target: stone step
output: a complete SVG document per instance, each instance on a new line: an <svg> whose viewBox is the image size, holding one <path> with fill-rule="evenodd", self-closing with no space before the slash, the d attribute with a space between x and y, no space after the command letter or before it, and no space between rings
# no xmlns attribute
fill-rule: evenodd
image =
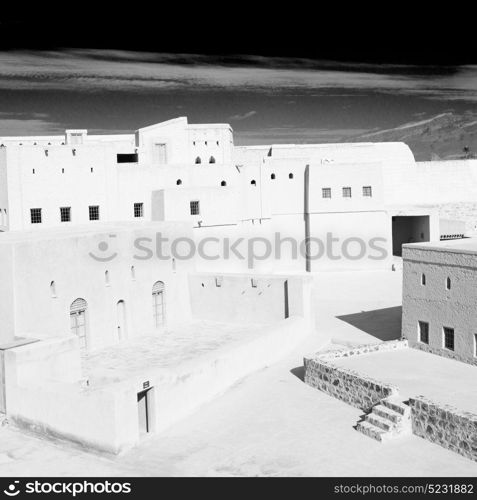
<svg viewBox="0 0 477 500"><path fill-rule="evenodd" d="M361 421L356 425L356 430L369 437L381 442L388 440L390 436L387 432L380 428L367 421Z"/></svg>
<svg viewBox="0 0 477 500"><path fill-rule="evenodd" d="M367 415L366 414L365 421L369 423L370 423L374 426L379 428L383 430L383 431L390 432L395 428L396 424L386 418L381 417L375 413L371 413ZM374 408L373 407L373 412L374 412Z"/></svg>
<svg viewBox="0 0 477 500"><path fill-rule="evenodd" d="M391 397L391 398L382 399L381 404L390 409L401 415L406 417L410 415L410 407L398 399L395 399Z"/></svg>
<svg viewBox="0 0 477 500"><path fill-rule="evenodd" d="M372 413L373 413L398 425L403 419L403 415L381 404L378 404L372 408Z"/></svg>

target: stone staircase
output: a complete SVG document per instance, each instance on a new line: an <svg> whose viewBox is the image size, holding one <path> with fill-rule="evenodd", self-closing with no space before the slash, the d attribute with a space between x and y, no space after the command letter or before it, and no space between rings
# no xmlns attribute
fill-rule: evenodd
<svg viewBox="0 0 477 500"><path fill-rule="evenodd" d="M382 442L399 437L399 436L411 434L411 412L410 407L395 397L390 397L383 400L372 408L371 412L364 417L362 421L358 422L356 429L367 436Z"/></svg>

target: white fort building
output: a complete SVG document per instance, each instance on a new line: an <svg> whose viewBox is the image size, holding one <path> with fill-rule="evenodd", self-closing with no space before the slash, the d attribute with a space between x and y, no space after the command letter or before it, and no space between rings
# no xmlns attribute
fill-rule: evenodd
<svg viewBox="0 0 477 500"><path fill-rule="evenodd" d="M89 135L86 130L66 130L64 136L0 137L0 369L0 411L16 424L103 450L117 452L138 442L143 433L161 430L243 376L281 357L314 328L309 272L333 270L391 269L401 266L402 244L433 242L472 234L477 226L477 160L417 162L405 143L363 143L234 147L232 128L227 124L192 125L183 117L137 130L134 134ZM281 242L280 253L262 258L259 250L253 260L220 254L215 260L196 255L185 258L136 258L137 241L155 241L158 233L168 240L164 250L170 251L176 240L204 241L208 238L251 239ZM428 321L427 315L406 316L405 329L416 333L417 321ZM434 341L431 324L429 345L440 349ZM438 259L431 247L417 253L430 253ZM305 252L295 252L305 242Z"/></svg>

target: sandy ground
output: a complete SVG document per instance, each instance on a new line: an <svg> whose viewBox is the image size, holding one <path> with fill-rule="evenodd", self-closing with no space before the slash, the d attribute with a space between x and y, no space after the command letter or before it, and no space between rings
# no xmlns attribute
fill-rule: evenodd
<svg viewBox="0 0 477 500"><path fill-rule="evenodd" d="M352 344L378 341L377 334L392 337L391 332L399 332L399 316L395 312L400 303L401 274L397 272L357 272L353 273L322 273L315 278L315 301L319 331L283 360L246 378L184 420L180 421L160 435L150 435L138 446L117 457L98 456L81 451L63 443L54 443L23 434L7 427L0 429L0 475L74 475L279 476L402 476L477 475L477 464L413 435L383 445L353 430L361 412L302 383L302 355L315 351L329 341Z"/></svg>

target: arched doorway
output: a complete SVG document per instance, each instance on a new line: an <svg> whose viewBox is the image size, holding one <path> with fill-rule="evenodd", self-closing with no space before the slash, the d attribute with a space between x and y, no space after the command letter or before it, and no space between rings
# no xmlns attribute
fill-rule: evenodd
<svg viewBox="0 0 477 500"><path fill-rule="evenodd" d="M127 327L126 310L125 301L120 299L117 303L117 340L119 341L123 340L127 338Z"/></svg>
<svg viewBox="0 0 477 500"><path fill-rule="evenodd" d="M87 303L84 299L78 298L71 304L70 309L70 317L71 333L79 338L79 342L81 350L86 350L87 346L87 319L86 315L87 311Z"/></svg>
<svg viewBox="0 0 477 500"><path fill-rule="evenodd" d="M164 327L165 319L165 310L164 283L161 281L157 281L153 286L152 290L153 308L153 314L154 324L156 328Z"/></svg>

